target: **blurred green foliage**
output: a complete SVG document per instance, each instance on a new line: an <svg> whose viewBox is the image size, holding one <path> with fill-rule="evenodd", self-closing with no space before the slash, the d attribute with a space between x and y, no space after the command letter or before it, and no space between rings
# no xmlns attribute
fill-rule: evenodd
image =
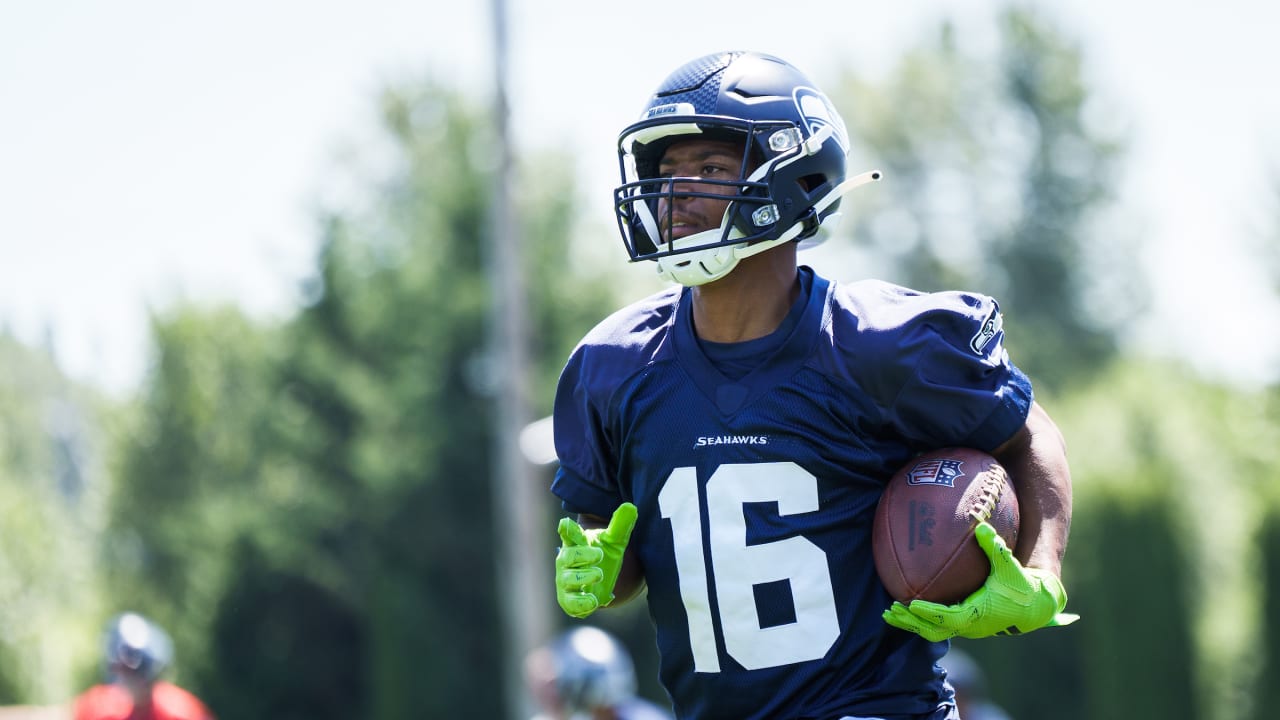
<svg viewBox="0 0 1280 720"><path fill-rule="evenodd" d="M63 697L74 687L76 666L96 654L97 628L94 622L103 602L94 547L102 528L106 498L105 472L101 460L112 434L125 414L100 394L66 379L45 352L23 347L5 332L0 332L0 479L0 705L31 700Z"/></svg>
<svg viewBox="0 0 1280 720"><path fill-rule="evenodd" d="M386 91L381 107L383 172L352 180L367 191L319 217L320 251L299 312L276 323L250 319L235 308L178 305L153 317L154 369L139 397L117 405L66 381L43 354L0 339L0 703L60 702L98 677L97 631L109 615L128 607L151 616L172 633L179 655L174 675L227 719L497 717L505 711L497 674L504 653L492 576L496 543L491 502L493 382L487 327L492 294L485 275L493 142L484 113L446 87L425 83ZM1082 76L1080 50L1041 16L1014 9L1000 23L1001 52L996 62L962 48L948 25L877 83L848 73L832 92L868 159L887 173L853 234L895 281L925 290L960 286L994 294L1005 304L1009 352L1036 379L1039 399L1059 421L1071 447L1077 512L1064 574L1079 624L1029 635L964 643L986 669L993 694L1015 717L1262 718L1280 635L1280 481L1280 388L1245 390L1207 382L1185 368L1125 355L1122 328L1144 305L1131 239L1103 229L1124 146L1090 121L1098 107ZM628 298L621 256L596 263L614 236L579 237L569 159L547 153L524 157L519 197L532 343L530 375L536 412L548 413L559 368L582 332ZM643 691L657 698L655 650L642 606L600 617L634 649ZM532 550L549 564L556 541L548 493L546 547Z"/></svg>
<svg viewBox="0 0 1280 720"><path fill-rule="evenodd" d="M943 23L936 37L907 52L886 79L874 82L847 71L831 92L855 134L859 166L883 168L886 180L857 200L870 203L855 234L888 269L888 279L923 291L973 287L996 297L1003 304L1007 332L1019 342L1017 358L1041 386L1058 390L1116 356L1119 331L1145 308L1145 290L1133 250L1135 242L1104 223L1123 152L1123 140L1098 124L1099 102L1084 85L1080 49L1033 12L1012 9L1000 17L998 58L961 46L952 25Z"/></svg>
<svg viewBox="0 0 1280 720"><path fill-rule="evenodd" d="M475 683L500 666L502 649L492 577L495 540L491 509L493 370L488 347L489 290L485 270L491 179L485 116L445 89L429 86L389 90L384 97L382 128L396 169L381 179L370 203L331 212L321 222L324 236L306 308L279 327L255 327L232 313L183 308L156 321L158 364L141 409L146 421L125 447L118 482L131 502L116 504L108 547L114 600L149 612L172 630L183 651L183 673L228 717L439 718L464 705L479 716L500 716L504 697ZM545 413L562 360L602 308L614 303L605 274L564 266L569 253L572 187L564 157L533 158L539 181L522 201L528 234L527 270L536 281L529 299L537 405Z"/></svg>

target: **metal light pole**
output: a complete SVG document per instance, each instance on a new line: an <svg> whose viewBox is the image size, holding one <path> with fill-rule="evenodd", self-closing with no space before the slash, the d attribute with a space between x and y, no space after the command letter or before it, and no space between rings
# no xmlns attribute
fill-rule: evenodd
<svg viewBox="0 0 1280 720"><path fill-rule="evenodd" d="M498 162L494 176L492 219L489 236L489 277L493 298L491 322L491 349L497 380L495 427L497 450L492 481L497 548L495 587L501 610L504 643L503 689L508 702L507 716L512 720L525 720L534 714L531 696L524 683L522 667L524 655L549 635L551 558L537 549L546 545L541 540L545 488L537 486L532 466L520 450L519 435L529 421L528 394L527 292L522 271L523 243L514 214L512 192L515 164L509 123L507 0L492 0L492 14L494 47L494 96L492 113Z"/></svg>

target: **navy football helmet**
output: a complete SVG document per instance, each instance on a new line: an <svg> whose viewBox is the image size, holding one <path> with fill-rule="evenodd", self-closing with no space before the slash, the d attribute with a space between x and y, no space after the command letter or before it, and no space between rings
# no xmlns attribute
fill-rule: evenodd
<svg viewBox="0 0 1280 720"><path fill-rule="evenodd" d="M105 662L108 679L114 682L149 683L155 681L171 662L173 653L171 639L160 627L136 613L125 613L112 619L106 630L104 641Z"/></svg>
<svg viewBox="0 0 1280 720"><path fill-rule="evenodd" d="M686 285L697 285L722 278L742 259L789 241L799 241L802 248L821 243L839 215L839 198L858 184L880 178L877 171L846 180L846 159L850 145L844 122L829 100L798 69L778 58L755 52L735 51L712 54L689 62L667 77L648 101L640 120L622 131L618 144L622 184L615 191L615 207L621 234L632 260L656 260L661 277ZM732 141L743 145L743 172L736 180L659 177L659 162L672 142L698 138ZM722 199L726 196L685 190L693 183L731 187L729 206L719 228L672 240L663 237L659 228L670 225L670 218L659 218L658 201L666 197L668 214L677 195Z"/></svg>
<svg viewBox="0 0 1280 720"><path fill-rule="evenodd" d="M598 628L587 626L572 630L557 638L550 646L554 667L555 694L562 710L569 713L589 713L594 709L614 707L633 698L637 689L633 663L625 648L612 636Z"/></svg>

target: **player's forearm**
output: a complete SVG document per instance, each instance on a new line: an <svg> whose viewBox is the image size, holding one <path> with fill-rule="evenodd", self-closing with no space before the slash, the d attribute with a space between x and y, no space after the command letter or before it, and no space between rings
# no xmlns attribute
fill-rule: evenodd
<svg viewBox="0 0 1280 720"><path fill-rule="evenodd" d="M1072 505L1070 473L1065 450L1065 442L1055 423L1039 405L1035 404L1031 409L1025 427L994 453L1009 473L1018 496L1021 515L1020 530L1015 555L1024 565L1048 570L1060 576L1062 559L1066 548L1070 525Z"/></svg>
<svg viewBox="0 0 1280 720"><path fill-rule="evenodd" d="M615 599L608 607L615 607L625 604L639 595L645 584L643 571L633 549L629 548L625 554L623 564L614 591Z"/></svg>

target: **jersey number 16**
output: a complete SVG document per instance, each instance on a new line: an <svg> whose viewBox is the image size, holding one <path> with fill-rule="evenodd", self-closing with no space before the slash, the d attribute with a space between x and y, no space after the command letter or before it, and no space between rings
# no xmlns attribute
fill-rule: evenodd
<svg viewBox="0 0 1280 720"><path fill-rule="evenodd" d="M708 528L702 526L696 470L692 467L675 468L658 496L662 516L670 520L680 590L688 621L696 672L721 672L708 588L714 584L724 645L730 657L747 669L761 669L823 658L840 633L826 552L801 536L748 546L743 506L747 503L776 502L781 516L818 510L817 479L793 462L754 463L718 466L706 483ZM753 585L788 580L795 609L795 622L765 628L760 626ZM712 573L704 553L704 535L709 541Z"/></svg>

